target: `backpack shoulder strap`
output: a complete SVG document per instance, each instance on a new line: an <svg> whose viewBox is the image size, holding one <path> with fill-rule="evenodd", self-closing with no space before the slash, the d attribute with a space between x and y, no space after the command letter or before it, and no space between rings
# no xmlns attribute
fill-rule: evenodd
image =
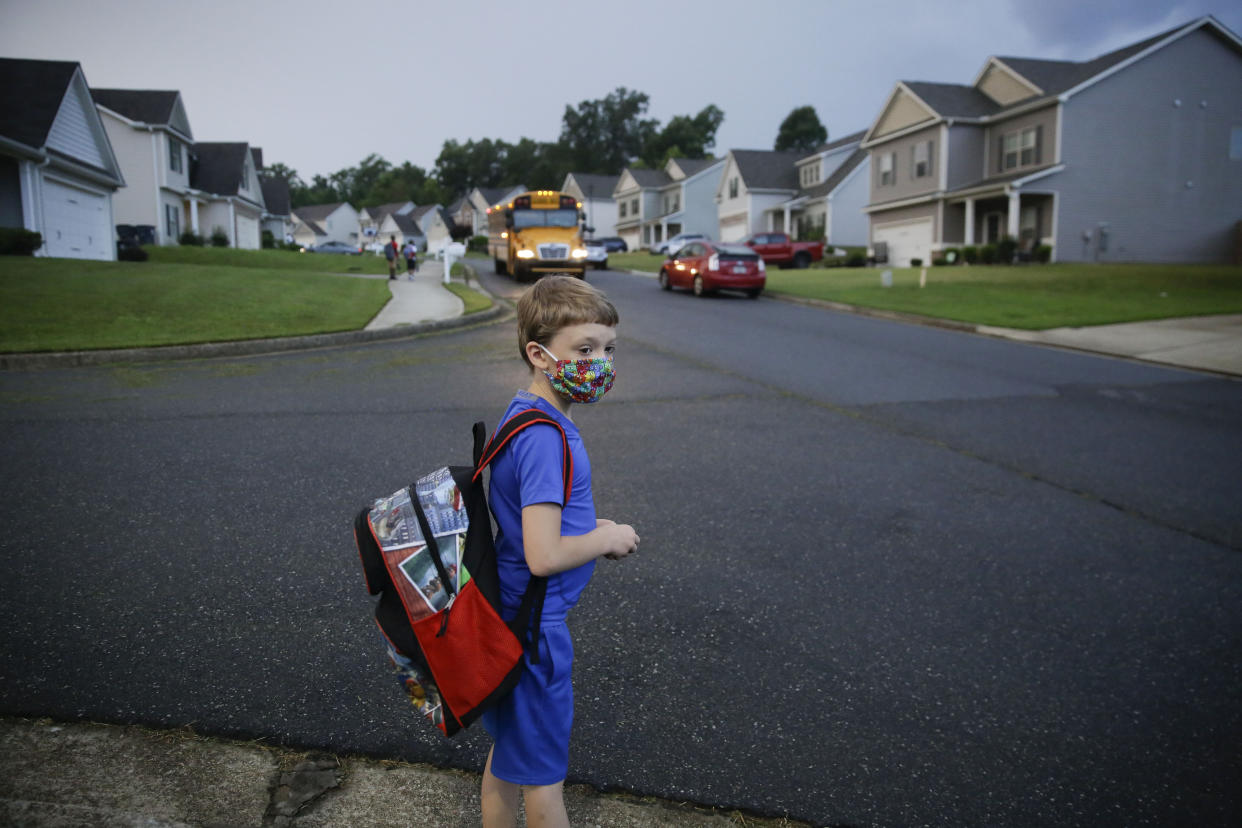
<svg viewBox="0 0 1242 828"><path fill-rule="evenodd" d="M481 476L483 471L516 434L533 425L546 424L555 427L560 434L562 440L563 454L562 467L564 487L564 505L568 504L571 495L573 475L573 461L564 429L554 417L537 408L530 408L519 412L501 425L480 452L480 437L483 427L481 422L475 424L475 469L473 477L477 481Z"/></svg>

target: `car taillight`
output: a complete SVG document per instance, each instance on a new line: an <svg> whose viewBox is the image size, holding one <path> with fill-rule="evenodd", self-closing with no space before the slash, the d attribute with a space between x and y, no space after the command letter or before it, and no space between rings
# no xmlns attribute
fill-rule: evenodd
<svg viewBox="0 0 1242 828"><path fill-rule="evenodd" d="M709 259L708 265L708 269L714 271L719 270L719 254L713 254Z"/></svg>

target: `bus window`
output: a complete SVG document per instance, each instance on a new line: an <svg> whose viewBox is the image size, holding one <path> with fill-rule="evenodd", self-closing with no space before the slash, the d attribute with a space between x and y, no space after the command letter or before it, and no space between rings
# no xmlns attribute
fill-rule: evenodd
<svg viewBox="0 0 1242 828"><path fill-rule="evenodd" d="M577 209L513 209L513 228L519 230L532 227L564 227L569 228L576 227L579 215Z"/></svg>

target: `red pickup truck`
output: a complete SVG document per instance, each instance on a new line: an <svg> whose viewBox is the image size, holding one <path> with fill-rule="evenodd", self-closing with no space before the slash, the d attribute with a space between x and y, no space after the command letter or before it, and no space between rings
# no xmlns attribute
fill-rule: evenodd
<svg viewBox="0 0 1242 828"><path fill-rule="evenodd" d="M793 242L786 233L756 233L742 242L756 251L767 264L774 264L782 268L787 267L806 268L814 261L822 260L824 246L823 242Z"/></svg>

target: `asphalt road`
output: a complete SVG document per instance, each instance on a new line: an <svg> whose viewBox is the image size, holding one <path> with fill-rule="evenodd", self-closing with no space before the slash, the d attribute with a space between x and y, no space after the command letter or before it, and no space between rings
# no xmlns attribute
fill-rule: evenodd
<svg viewBox="0 0 1242 828"><path fill-rule="evenodd" d="M575 411L591 453L599 514L635 524L644 540L638 557L602 565L575 614L577 716L570 778L599 786L839 825L1238 825L1242 667L1242 382L770 301L664 293L642 276L590 273L621 310L617 387L601 405ZM264 357L0 375L1 478L0 713L157 725L479 770L488 744L480 729L448 742L406 712L383 663L349 530L353 511L435 465L467 459L473 420L493 422L525 376L511 322L401 342Z"/></svg>

